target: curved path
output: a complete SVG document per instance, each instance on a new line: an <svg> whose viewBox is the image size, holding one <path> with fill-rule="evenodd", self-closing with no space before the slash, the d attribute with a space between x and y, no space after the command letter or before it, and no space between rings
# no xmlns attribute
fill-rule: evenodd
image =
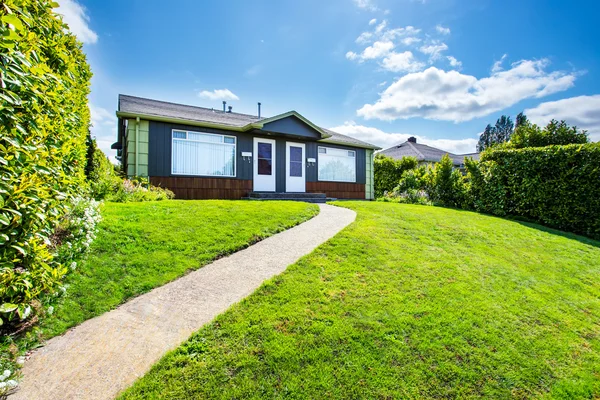
<svg viewBox="0 0 600 400"><path fill-rule="evenodd" d="M133 299L114 310L87 321L65 333L48 341L44 347L34 352L22 369L23 378L18 391L9 399L111 399L141 376L168 351L178 346L194 332L235 303L252 293L263 281L283 272L286 268L327 240L355 220L356 213L348 209L320 204L320 213L310 220L286 231L275 235L245 249L207 265L185 276Z"/></svg>

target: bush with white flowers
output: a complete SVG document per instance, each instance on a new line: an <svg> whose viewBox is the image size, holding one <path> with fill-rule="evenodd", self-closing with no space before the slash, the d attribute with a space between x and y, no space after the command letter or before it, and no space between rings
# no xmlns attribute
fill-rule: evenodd
<svg viewBox="0 0 600 400"><path fill-rule="evenodd" d="M0 375L0 396L3 396L9 394L9 392L13 389L17 387L18 383L17 381L13 379L8 379L12 376L12 371L7 369L1 374Z"/></svg>

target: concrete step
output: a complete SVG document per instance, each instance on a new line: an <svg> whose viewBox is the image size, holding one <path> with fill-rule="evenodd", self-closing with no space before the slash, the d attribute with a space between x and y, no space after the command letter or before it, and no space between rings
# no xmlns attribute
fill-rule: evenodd
<svg viewBox="0 0 600 400"><path fill-rule="evenodd" d="M323 193L287 193L265 192L250 192L248 197L252 199L284 199L289 200L293 199L297 200L306 199L326 199L326 195Z"/></svg>

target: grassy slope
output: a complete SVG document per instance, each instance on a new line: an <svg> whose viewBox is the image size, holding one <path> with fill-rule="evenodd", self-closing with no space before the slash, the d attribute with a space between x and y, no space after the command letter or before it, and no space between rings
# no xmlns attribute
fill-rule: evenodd
<svg viewBox="0 0 600 400"><path fill-rule="evenodd" d="M442 398L450 397L521 398L541 397L574 398L600 396L600 243L498 218L442 208L382 203L343 203L339 204L358 211L357 222L274 279L264 284L257 292L216 319L174 352L169 353L126 393L123 398L293 398Z"/></svg>
<svg viewBox="0 0 600 400"><path fill-rule="evenodd" d="M315 215L318 211L317 206L294 202L202 201L166 201L139 203L106 203L102 209L103 220L100 225L97 239L93 244L89 255L76 272L68 278L69 289L53 315L41 324L45 338L62 333L71 326L112 309L132 297L148 291L224 255L229 254L261 239L295 225Z"/></svg>

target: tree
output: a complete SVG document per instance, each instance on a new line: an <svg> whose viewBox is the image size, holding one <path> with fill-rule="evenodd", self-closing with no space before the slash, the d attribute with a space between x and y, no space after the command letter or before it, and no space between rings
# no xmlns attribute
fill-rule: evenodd
<svg viewBox="0 0 600 400"><path fill-rule="evenodd" d="M509 116L502 115L493 127L489 123L487 126L481 136L477 145L477 151L480 152L497 144L505 143L510 140L514 128L514 124ZM517 121L525 121L527 120L524 114L520 113L517 117Z"/></svg>

